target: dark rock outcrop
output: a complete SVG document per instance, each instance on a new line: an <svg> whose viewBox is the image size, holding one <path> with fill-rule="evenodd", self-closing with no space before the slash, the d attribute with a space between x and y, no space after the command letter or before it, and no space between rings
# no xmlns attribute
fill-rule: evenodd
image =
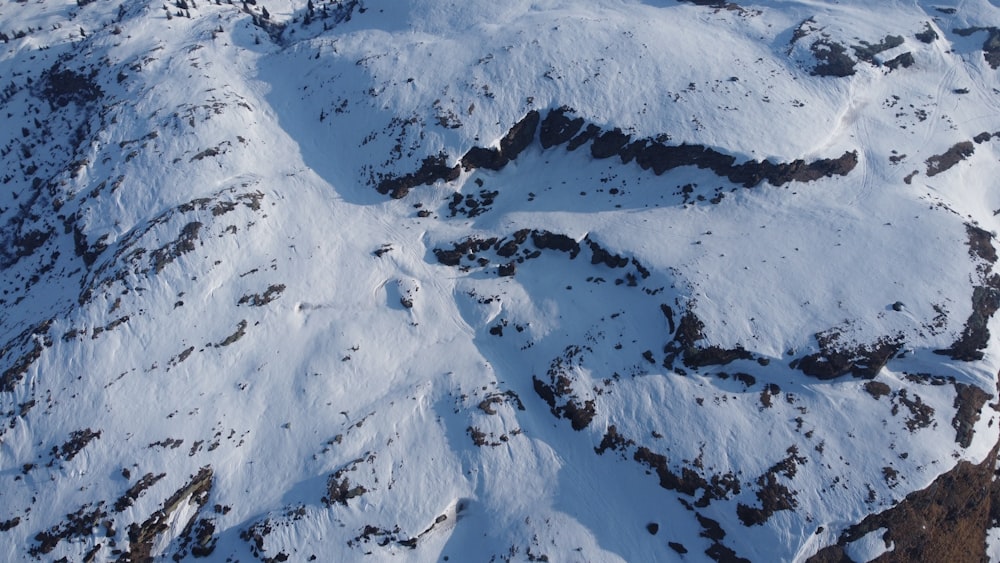
<svg viewBox="0 0 1000 563"><path fill-rule="evenodd" d="M807 563L827 563L847 560L845 549L847 545L876 530L885 529L884 540L892 544L893 549L874 560L880 563L917 561L985 561L986 533L1000 515L1000 484L993 478L997 457L996 445L983 462L975 465L967 461L961 461L950 471L941 475L927 488L909 494L905 499L886 511L869 516L841 533L836 544L822 549L809 559Z"/></svg>
<svg viewBox="0 0 1000 563"><path fill-rule="evenodd" d="M569 253L572 260L580 253L580 246L578 242L572 238L566 235L554 233L543 230L541 231L532 231L531 236L534 246L540 249L550 249L557 250Z"/></svg>
<svg viewBox="0 0 1000 563"><path fill-rule="evenodd" d="M982 48L985 60L994 70L1000 68L1000 27L975 27L953 30L956 34L965 37L981 31L987 32L987 36L983 44Z"/></svg>
<svg viewBox="0 0 1000 563"><path fill-rule="evenodd" d="M388 194L396 200L406 196L411 188L421 185L430 185L437 181L453 181L460 176L460 166L447 166L446 154L442 154L426 157L417 171L400 177L388 177L379 182L376 188L379 193Z"/></svg>
<svg viewBox="0 0 1000 563"><path fill-rule="evenodd" d="M973 143L969 141L964 141L955 144L942 154L929 157L926 161L926 172L928 176L934 176L946 171L970 156L976 151Z"/></svg>
<svg viewBox="0 0 1000 563"><path fill-rule="evenodd" d="M873 379L889 360L897 354L904 344L901 337L890 338L884 337L868 345L862 344L851 346L842 345L838 343L839 334L835 330L815 335L820 347L819 352L805 356L792 362L791 367L799 369L807 375L823 380L833 379L849 373L858 378Z"/></svg>
<svg viewBox="0 0 1000 563"><path fill-rule="evenodd" d="M969 239L969 252L971 257L979 262L977 269L980 279L980 285L974 287L972 297L972 311L958 340L946 349L935 350L935 353L949 356L953 359L964 361L977 361L984 357L983 351L989 343L990 333L988 327L989 321L1000 308L1000 277L992 273L992 267L997 259L997 252L992 242L993 235L979 227L970 224L966 226Z"/></svg>
<svg viewBox="0 0 1000 563"><path fill-rule="evenodd" d="M819 63L811 70L812 75L830 77L845 77L854 75L856 63L847 53L846 48L838 43L826 40L818 40L812 44L810 48Z"/></svg>
<svg viewBox="0 0 1000 563"><path fill-rule="evenodd" d="M635 140L618 128L606 131L593 124L584 125L583 117L569 117L573 110L564 106L550 111L542 121L539 112L533 110L511 128L496 148L473 147L461 158L460 166L448 167L445 154L426 158L418 171L399 177L384 178L377 185L377 190L394 198L404 197L414 186L458 179L461 167L467 170L480 169L501 170L531 144L538 129L541 147L547 150L564 144L569 152L589 143L592 157L602 159L618 156L624 165L634 160L640 167L659 175L678 167L689 166L710 170L718 175L747 188L756 186L766 181L777 187L793 181L807 182L835 175L845 176L857 166L858 158L856 151L849 151L836 158L821 159L808 163L801 159L786 163L774 163L768 160L737 163L735 157L701 145L668 145L662 140L668 136Z"/></svg>
<svg viewBox="0 0 1000 563"><path fill-rule="evenodd" d="M491 148L473 147L461 158L461 165L466 170L481 168L492 170L500 170L530 145L534 138L540 119L540 115L538 111L533 110L528 112L526 116L512 127L499 143L499 148Z"/></svg>
<svg viewBox="0 0 1000 563"><path fill-rule="evenodd" d="M580 131L584 124L584 119L581 117L570 118L567 114L573 113L572 109L566 106L550 111L542 122L540 132L540 143L543 149L545 149L568 142L575 135Z"/></svg>
<svg viewBox="0 0 1000 563"><path fill-rule="evenodd" d="M962 383L955 383L956 395L953 405L956 409L956 414L952 421L952 426L956 431L956 441L962 448L968 448L971 444L974 433L974 426L980 419L982 408L992 396L976 386Z"/></svg>

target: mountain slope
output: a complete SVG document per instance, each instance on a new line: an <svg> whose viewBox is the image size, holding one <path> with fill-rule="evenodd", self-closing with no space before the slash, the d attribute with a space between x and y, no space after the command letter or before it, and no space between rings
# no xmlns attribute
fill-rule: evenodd
<svg viewBox="0 0 1000 563"><path fill-rule="evenodd" d="M96 2L0 4L3 84L0 339L0 547L8 560L356 560L742 560L998 558L990 490L996 451L997 344L991 334L1000 300L995 236L1000 119L995 47L1000 11L985 0L944 7L929 3L687 2L404 2L120 4ZM926 515L940 504L958 507L936 527L950 532L919 542L908 514Z"/></svg>

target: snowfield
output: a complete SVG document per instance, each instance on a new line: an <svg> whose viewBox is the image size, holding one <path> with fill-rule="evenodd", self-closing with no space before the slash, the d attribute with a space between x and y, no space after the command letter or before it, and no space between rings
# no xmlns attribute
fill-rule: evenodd
<svg viewBox="0 0 1000 563"><path fill-rule="evenodd" d="M295 0L145 2L2 0L0 18L0 559L12 561L837 561L998 560L997 482L1000 275L995 271L1000 190L1000 6L988 0L889 2L602 0L589 1Z"/></svg>

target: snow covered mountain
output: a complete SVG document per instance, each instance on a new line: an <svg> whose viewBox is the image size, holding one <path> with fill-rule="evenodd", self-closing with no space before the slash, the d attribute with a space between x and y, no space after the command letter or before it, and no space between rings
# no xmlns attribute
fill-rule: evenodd
<svg viewBox="0 0 1000 563"><path fill-rule="evenodd" d="M1000 486L997 482L1000 275L996 272L1000 165L1000 7L993 0L887 1L466 0L221 1L2 0L0 18L0 559L11 561L385 561L1000 561Z"/></svg>

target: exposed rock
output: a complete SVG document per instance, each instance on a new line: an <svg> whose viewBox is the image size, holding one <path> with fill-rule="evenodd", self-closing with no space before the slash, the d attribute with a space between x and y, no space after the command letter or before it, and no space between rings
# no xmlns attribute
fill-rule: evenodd
<svg viewBox="0 0 1000 563"><path fill-rule="evenodd" d="M498 269L498 276L503 277L510 277L516 274L516 262L508 262L508 263L500 265Z"/></svg>
<svg viewBox="0 0 1000 563"><path fill-rule="evenodd" d="M585 129L567 143L567 150L572 151L590 141L600 133L601 129L597 126L593 124L588 124Z"/></svg>
<svg viewBox="0 0 1000 563"><path fill-rule="evenodd" d="M788 163L773 163L769 161L752 161L736 164L736 157L699 145L667 145L660 139L640 139L629 143L631 137L619 129L603 132L597 125L589 124L583 129L584 119L568 117L573 110L564 106L550 111L541 122L540 142L543 148L549 148L565 143L569 152L590 142L592 157L607 158L618 155L624 165L635 159L638 165L659 175L681 166L694 166L711 171L747 188L754 187L765 181L778 186L794 181L806 182L834 175L846 175L857 166L857 152L849 151L834 159L820 159L808 164L801 159ZM461 167L467 170L482 168L499 171L532 143L541 115L533 110L509 130L497 148L472 147L461 159ZM450 168L445 165L445 154L428 157L417 172L397 178L384 178L376 189L397 199L405 196L412 187L441 180L451 181L459 177L459 167Z"/></svg>
<svg viewBox="0 0 1000 563"><path fill-rule="evenodd" d="M215 348L228 346L238 341L246 334L246 330L248 326L248 322L244 319L239 322L235 332L231 334L221 341L213 345Z"/></svg>
<svg viewBox="0 0 1000 563"><path fill-rule="evenodd" d="M895 36L889 35L876 44L872 44L862 40L860 44L852 47L858 59L874 64L876 55L883 52L901 45L905 42L903 36Z"/></svg>
<svg viewBox="0 0 1000 563"><path fill-rule="evenodd" d="M733 349L727 349L716 346L711 346L702 348L693 347L685 350L683 362L685 366L694 369L714 365L725 365L740 359L753 359L753 354L746 350L738 347Z"/></svg>
<svg viewBox="0 0 1000 563"><path fill-rule="evenodd" d="M795 497L796 493L778 480L779 475L791 480L797 472L797 466L806 463L806 458L799 456L797 447L793 445L787 449L788 456L774 465L755 481L759 488L756 495L761 504L760 508L752 507L741 503L737 504L737 515L745 526L750 526L763 524L777 511L794 509L797 505Z"/></svg>
<svg viewBox="0 0 1000 563"><path fill-rule="evenodd" d="M891 389L886 383L875 381L866 381L863 387L864 390L877 400L884 396L891 394Z"/></svg>
<svg viewBox="0 0 1000 563"><path fill-rule="evenodd" d="M629 141L630 136L622 132L618 127L613 130L603 133L595 137L591 145L591 153L594 158L601 159L617 155Z"/></svg>
<svg viewBox="0 0 1000 563"><path fill-rule="evenodd" d="M812 75L831 77L845 77L854 75L856 63L848 54L845 47L835 42L823 39L815 41L810 48L819 63L811 70Z"/></svg>
<svg viewBox="0 0 1000 563"><path fill-rule="evenodd" d="M947 355L956 360L967 361L980 361L984 356L983 350L988 346L990 335L988 324L990 319L1000 307L1000 288L978 286L973 289L972 302L972 312L964 327L960 337L951 347L934 351L939 354Z"/></svg>
<svg viewBox="0 0 1000 563"><path fill-rule="evenodd" d="M566 115L573 112L573 110L565 105L557 109L549 111L545 119L541 122L540 136L540 143L543 149L562 144L570 140L573 136L577 134L584 124L584 119L580 117L571 118Z"/></svg>
<svg viewBox="0 0 1000 563"><path fill-rule="evenodd" d="M167 475L161 472L158 476L151 473L147 473L121 496L114 504L114 511L121 512L130 507L136 499L143 494L145 490L152 486Z"/></svg>
<svg viewBox="0 0 1000 563"><path fill-rule="evenodd" d="M534 389L539 396L549 405L551 413L558 418L564 418L569 419L574 430L582 430L588 426L596 414L596 404L594 400L581 397L573 387L574 381L571 376L575 373L571 366L578 365L582 361L581 356L585 351L589 352L589 348L577 346L568 346L561 355L553 359L546 373L547 382L533 375L532 380Z"/></svg>
<svg viewBox="0 0 1000 563"><path fill-rule="evenodd" d="M634 441L626 438L618 433L616 425L610 425L605 433L599 446L594 448L595 452L599 455L610 449L616 451L623 452L631 446L635 445Z"/></svg>
<svg viewBox="0 0 1000 563"><path fill-rule="evenodd" d="M28 549L29 554L36 558L41 554L47 554L54 550L62 540L68 539L89 537L94 529L100 525L101 520L107 516L107 512L103 509L104 503L100 502L96 506L89 504L80 507L76 512L66 515L65 521L35 535L34 539L38 544Z"/></svg>
<svg viewBox="0 0 1000 563"><path fill-rule="evenodd" d="M501 170L509 161L500 150L495 148L491 148L473 147L462 157L461 162L462 167L466 170L476 169L480 168L492 170Z"/></svg>
<svg viewBox="0 0 1000 563"><path fill-rule="evenodd" d="M514 159L526 148L530 145L534 138L540 119L539 112L532 110L509 130L507 134L500 140L499 148L490 148L472 147L461 160L462 167L467 170L482 168L493 170L500 170L509 162Z"/></svg>
<svg viewBox="0 0 1000 563"><path fill-rule="evenodd" d="M503 155L508 160L514 160L525 149L530 145L533 140L540 121L540 116L539 112L535 110L530 110L522 120L515 124L504 137L500 140L500 149Z"/></svg>
<svg viewBox="0 0 1000 563"><path fill-rule="evenodd" d="M704 324L692 311L687 311L681 317L673 340L667 344L664 351L668 354L665 363L668 367L678 355L683 354L683 362L685 366L695 369L712 365L724 365L739 359L753 359L753 354L742 348L727 349L717 346L699 346L697 343L706 337L703 333Z"/></svg>
<svg viewBox="0 0 1000 563"><path fill-rule="evenodd" d="M706 507L714 500L725 499L732 495L740 493L741 484L737 476L731 473L727 473L723 475L712 475L710 481L690 467L681 467L679 474L670 469L667 457L643 446L636 449L633 455L634 460L649 467L658 476L660 486L665 489L677 491L688 496L694 497L701 490L701 495L693 504L698 507Z"/></svg>
<svg viewBox="0 0 1000 563"><path fill-rule="evenodd" d="M981 284L973 288L972 301L972 312L966 322L961 335L958 340L947 349L934 350L937 354L947 355L954 359L964 361L977 361L984 357L983 351L989 343L990 333L987 324L1000 307L1000 277L992 273L992 265L997 261L997 252L992 243L992 234L971 224L966 226L969 239L969 252L972 259L981 261L977 268Z"/></svg>
<svg viewBox="0 0 1000 563"><path fill-rule="evenodd" d="M1000 68L1000 27L975 27L960 29L955 29L952 31L961 36L969 36L977 32L986 31L987 35L982 47L986 62L994 69Z"/></svg>
<svg viewBox="0 0 1000 563"><path fill-rule="evenodd" d="M928 427L936 424L933 418L935 411L931 406L923 402L922 398L914 393L912 399L907 389L901 389L893 396L893 406L891 412L894 416L900 412L900 405L906 408L909 413L904 422L905 425L910 432L914 432L919 429Z"/></svg>
<svg viewBox="0 0 1000 563"><path fill-rule="evenodd" d="M823 549L809 559L807 563L821 563L844 560L844 550L847 545L876 530L886 529L885 540L892 543L894 549L874 560L880 563L918 561L985 561L986 534L995 515L1000 513L1000 485L993 479L997 457L996 445L983 462L977 465L962 460L951 470L941 475L927 488L910 494L902 501L886 511L869 516L841 533L836 544Z"/></svg>
<svg viewBox="0 0 1000 563"><path fill-rule="evenodd" d="M570 259L574 259L580 252L580 246L578 242L572 238L566 235L553 233L545 230L540 231L532 231L531 236L534 246L540 249L552 249L570 253Z"/></svg>
<svg viewBox="0 0 1000 563"><path fill-rule="evenodd" d="M361 485L352 485L346 474L355 471L358 465L365 461L365 458L358 458L346 464L332 474L328 479L327 483L326 494L321 500L327 507L337 504L347 507L347 501L361 496L368 492L367 488Z"/></svg>
<svg viewBox="0 0 1000 563"><path fill-rule="evenodd" d="M894 70L900 68L908 68L914 65L916 61L912 53L910 52L905 52L883 63L885 67Z"/></svg>
<svg viewBox="0 0 1000 563"><path fill-rule="evenodd" d="M156 273L160 273L167 265L173 262L181 256L194 250L196 242L203 224L197 221L191 221L184 226L178 236L177 239L151 252L151 262Z"/></svg>
<svg viewBox="0 0 1000 563"><path fill-rule="evenodd" d="M902 336L884 337L870 344L845 345L839 341L840 333L835 329L814 335L820 347L819 352L805 356L792 362L791 367L799 369L807 375L823 380L833 379L849 373L856 377L867 379L873 379L887 362L897 354L903 345Z"/></svg>
<svg viewBox="0 0 1000 563"><path fill-rule="evenodd" d="M129 549L118 560L123 563L128 562L148 561L152 559L152 552L157 536L170 529L171 515L185 502L196 505L199 510L207 503L213 484L213 472L211 466L204 466L184 485L163 502L163 506L141 524L131 524L128 529ZM192 524L197 516L196 511L189 519L185 527Z"/></svg>
<svg viewBox="0 0 1000 563"><path fill-rule="evenodd" d="M10 352L18 348L26 350L12 362L9 367L0 374L0 392L11 392L15 390L16 386L24 377L33 363L40 358L44 349L52 345L48 332L54 320L50 319L30 327L6 343L0 350L0 359L5 359Z"/></svg>
<svg viewBox="0 0 1000 563"><path fill-rule="evenodd" d="M970 255L978 258L990 264L994 264L997 260L998 256L995 248L992 243L993 235L989 232L975 225L967 224L966 226Z"/></svg>
<svg viewBox="0 0 1000 563"><path fill-rule="evenodd" d="M925 28L920 32L916 33L916 38L920 41L924 43L929 44L939 39L939 35L937 33L933 28L929 22L925 24Z"/></svg>
<svg viewBox="0 0 1000 563"><path fill-rule="evenodd" d="M981 144L985 142L989 141L994 138L1000 138L1000 132L996 132L992 133L984 131L976 135L972 140L977 144Z"/></svg>
<svg viewBox="0 0 1000 563"><path fill-rule="evenodd" d="M943 172L951 168L961 161L969 157L976 151L973 143L969 141L964 141L955 144L942 154L929 157L926 161L926 174L929 176L934 176Z"/></svg>
<svg viewBox="0 0 1000 563"><path fill-rule="evenodd" d="M434 249L433 251L439 263L450 266L459 266L463 257L471 257L474 253L486 251L497 242L497 238L483 239L474 237L470 237L458 243L453 243L453 248L449 250L443 249Z"/></svg>
<svg viewBox="0 0 1000 563"><path fill-rule="evenodd" d="M621 268L629 265L629 259L621 256L612 254L603 248L598 243L585 236L585 240L592 252L591 263L596 265L602 263L611 268Z"/></svg>
<svg viewBox="0 0 1000 563"><path fill-rule="evenodd" d="M971 444L974 433L974 427L980 418L983 407L992 396L976 386L962 383L955 383L956 395L953 406L957 409L955 416L952 420L952 426L956 431L956 441L962 448L968 448Z"/></svg>
<svg viewBox="0 0 1000 563"><path fill-rule="evenodd" d="M286 288L285 284L272 284L265 290L263 294L247 294L239 298L238 305L248 304L255 307L263 306L277 299Z"/></svg>
<svg viewBox="0 0 1000 563"><path fill-rule="evenodd" d="M430 185L438 181L452 182L459 177L462 168L458 165L452 166L447 166L447 155L442 153L434 156L429 156L424 159L420 167L416 172L399 177L388 177L381 180L375 189L380 193L387 194L396 200L406 196L412 188L421 185Z"/></svg>
<svg viewBox="0 0 1000 563"><path fill-rule="evenodd" d="M66 461L70 461L84 448L93 440L100 438L102 431L95 432L88 428L87 429L79 430L72 432L68 441L62 445L58 452L55 453L55 457L58 457Z"/></svg>

